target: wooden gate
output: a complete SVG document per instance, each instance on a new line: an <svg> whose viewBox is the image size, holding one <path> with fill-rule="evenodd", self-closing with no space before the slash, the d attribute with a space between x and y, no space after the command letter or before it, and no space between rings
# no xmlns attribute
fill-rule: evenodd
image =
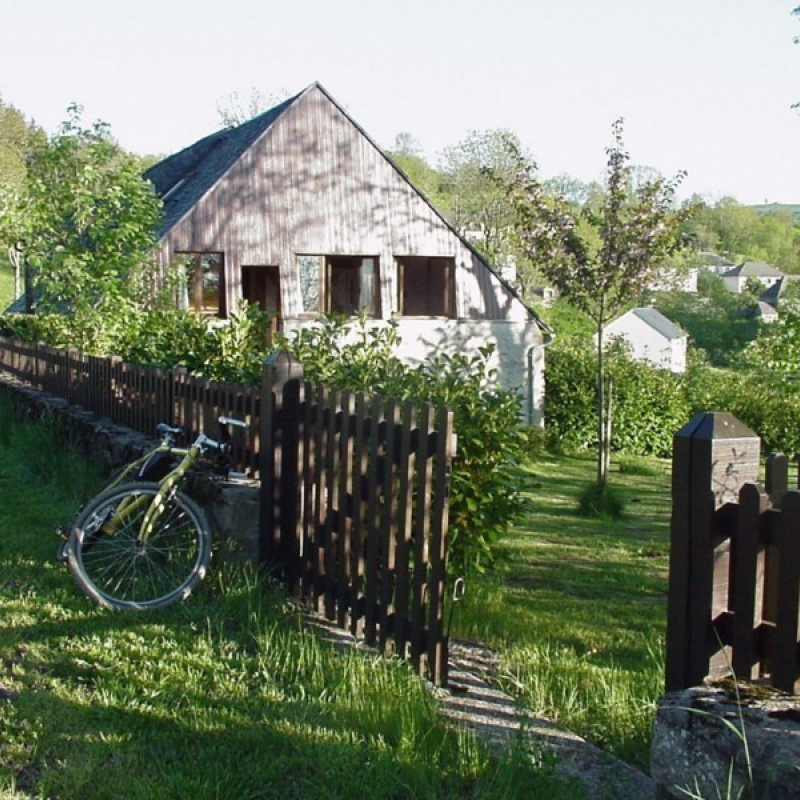
<svg viewBox="0 0 800 800"><path fill-rule="evenodd" d="M444 622L449 479L455 447L451 411L333 390L302 381L302 368L283 351L267 368L262 396L261 525L261 558L278 571L295 593L313 604L325 616L370 643L403 656L438 685L447 682L447 633Z"/></svg>

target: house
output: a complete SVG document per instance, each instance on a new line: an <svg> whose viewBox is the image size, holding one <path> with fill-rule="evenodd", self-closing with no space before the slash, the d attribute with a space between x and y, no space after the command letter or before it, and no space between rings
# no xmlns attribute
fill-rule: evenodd
<svg viewBox="0 0 800 800"><path fill-rule="evenodd" d="M186 290L183 303L201 313L224 318L243 298L274 314L282 331L287 333L315 323L323 314L367 315L374 326L397 319L401 359L417 363L434 352L471 353L490 342L496 344L493 366L502 385L522 390L527 421L538 424L542 420L544 349L551 339L549 329L508 283L453 228L322 86L317 83L237 128L219 131L154 165L146 173L164 204L157 256L164 273L178 262L186 265Z"/></svg>
<svg viewBox="0 0 800 800"><path fill-rule="evenodd" d="M762 262L745 262L722 273L721 277L727 289L735 293L740 293L745 290L748 280L753 279L758 281L767 289L780 282L784 278L784 273L772 266Z"/></svg>
<svg viewBox="0 0 800 800"><path fill-rule="evenodd" d="M720 276L736 266L736 263L725 257L715 253L706 251L702 251L697 254L697 262L698 266Z"/></svg>
<svg viewBox="0 0 800 800"><path fill-rule="evenodd" d="M666 369L676 373L685 372L688 334L653 307L633 308L607 325L605 329L605 336L607 341L617 338L623 339L630 346L632 355L635 360L646 361L659 368Z"/></svg>

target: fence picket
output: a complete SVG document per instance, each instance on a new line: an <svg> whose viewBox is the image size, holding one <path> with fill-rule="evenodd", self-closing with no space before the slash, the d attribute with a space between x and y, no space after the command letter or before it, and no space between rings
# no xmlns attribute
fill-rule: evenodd
<svg viewBox="0 0 800 800"><path fill-rule="evenodd" d="M798 621L800 582L800 493L792 491L784 495L779 527L780 557L777 613L775 639L775 650L773 654L772 684L781 691L793 693L797 670Z"/></svg>
<svg viewBox="0 0 800 800"><path fill-rule="evenodd" d="M755 677L754 668L757 663L755 636L757 607L756 602L756 588L759 569L759 519L769 505L769 497L756 484L746 484L740 492L739 507L736 530L731 549L732 577L731 606L733 610L735 626L732 643L733 648L732 665L735 674L747 679ZM763 548L761 558L761 570L763 573Z"/></svg>

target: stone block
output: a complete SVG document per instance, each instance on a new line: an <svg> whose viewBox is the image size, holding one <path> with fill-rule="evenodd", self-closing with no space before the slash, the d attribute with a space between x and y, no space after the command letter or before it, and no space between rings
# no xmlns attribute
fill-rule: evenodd
<svg viewBox="0 0 800 800"><path fill-rule="evenodd" d="M651 757L651 775L659 787L659 798L686 798L688 791L703 797L754 797L775 800L796 800L800 795L800 698L783 695L760 686L741 684L737 694L730 680L718 686L706 686L668 693L660 701L655 720Z"/></svg>

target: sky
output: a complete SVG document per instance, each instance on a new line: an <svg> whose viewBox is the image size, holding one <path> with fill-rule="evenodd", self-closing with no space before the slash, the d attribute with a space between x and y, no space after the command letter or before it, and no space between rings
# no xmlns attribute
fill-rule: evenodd
<svg viewBox="0 0 800 800"><path fill-rule="evenodd" d="M234 94L246 105L252 93L279 101L318 80L380 146L390 148L401 131L411 134L434 166L444 148L458 145L471 131L512 130L535 160L543 178L566 174L583 181L602 180L613 121L624 118L625 144L634 164L650 167L667 176L686 171L680 195L701 194L712 202L729 195L741 203L800 203L800 113L790 106L800 98L800 19L790 13L797 0L393 0L0 0L0 98L53 134L73 102L84 107L84 122L104 120L123 148L144 155L167 155L220 128L220 107L231 107Z"/></svg>

